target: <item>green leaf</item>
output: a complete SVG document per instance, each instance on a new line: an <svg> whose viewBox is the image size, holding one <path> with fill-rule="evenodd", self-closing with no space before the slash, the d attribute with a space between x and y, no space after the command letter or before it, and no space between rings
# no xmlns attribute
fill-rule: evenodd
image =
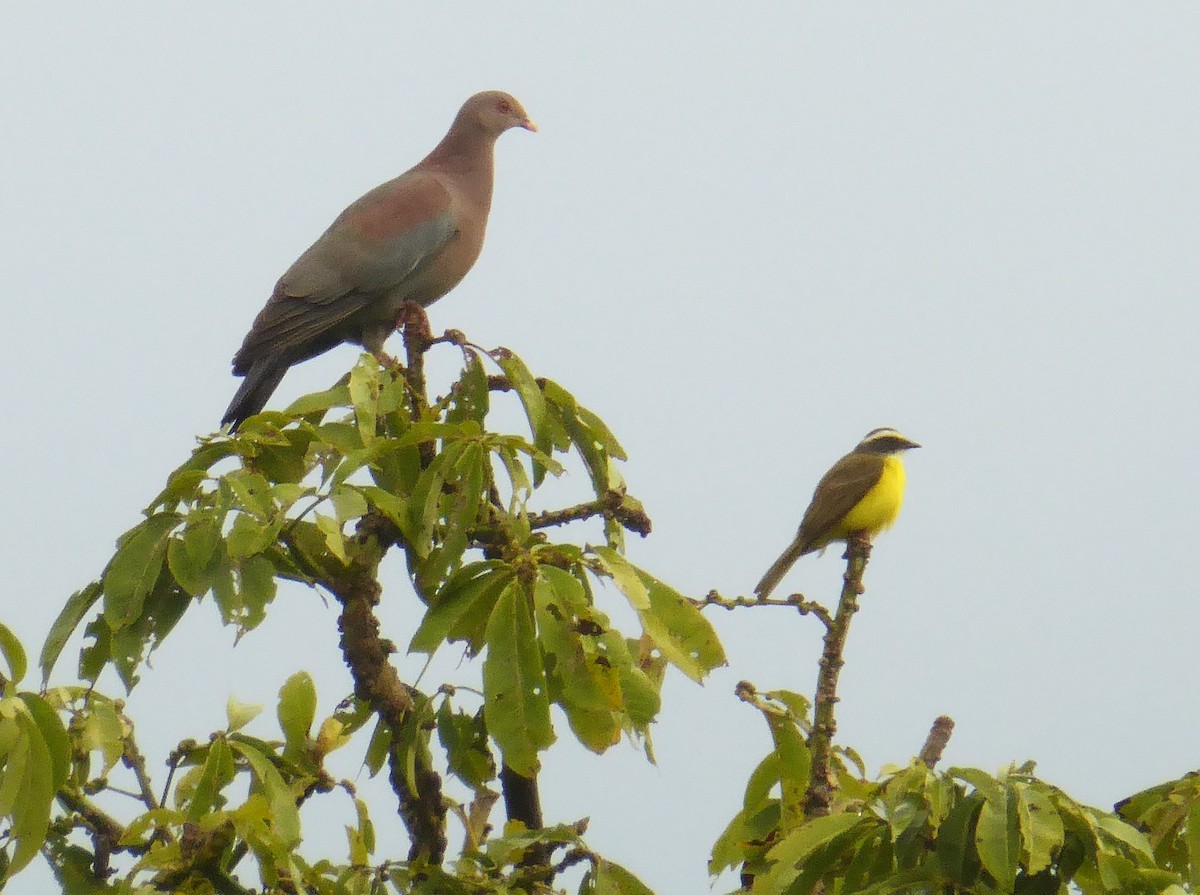
<svg viewBox="0 0 1200 895"><path fill-rule="evenodd" d="M598 416L586 407L576 404L576 411L582 424L593 434L611 457L620 460L627 460L627 454L615 436Z"/></svg>
<svg viewBox="0 0 1200 895"><path fill-rule="evenodd" d="M234 774L233 756L225 739L217 738L209 744L202 772L192 793L185 816L188 822L196 823L208 813L220 807L225 802L219 792L232 781Z"/></svg>
<svg viewBox="0 0 1200 895"><path fill-rule="evenodd" d="M1193 802L1188 809L1187 814L1185 840L1187 854L1186 865L1193 890L1200 888L1200 802Z"/></svg>
<svg viewBox="0 0 1200 895"><path fill-rule="evenodd" d="M855 895L911 895L915 893L938 892L938 886L943 882L922 868L889 874L883 879L861 890L856 890ZM970 889L971 895L993 895L994 890L983 887Z"/></svg>
<svg viewBox="0 0 1200 895"><path fill-rule="evenodd" d="M50 780L51 790L56 793L66 782L71 768L71 742L59 716L52 706L42 697L36 694L25 692L20 694L20 698L24 703L46 746L51 771Z"/></svg>
<svg viewBox="0 0 1200 895"><path fill-rule="evenodd" d="M292 675L280 688L277 709L277 717L285 738L284 758L294 760L303 753L308 743L309 734L315 719L317 703L317 693L311 676L303 670Z"/></svg>
<svg viewBox="0 0 1200 895"><path fill-rule="evenodd" d="M196 500L199 485L208 478L208 470L214 465L238 452L239 446L237 441L224 438L219 438L205 442L194 450L189 460L172 472L164 489L152 502L147 509L148 514L156 508L167 510L174 509L178 504Z"/></svg>
<svg viewBox="0 0 1200 895"><path fill-rule="evenodd" d="M188 594L197 597L202 596L210 588L213 566L221 536L220 522L212 511L196 511L189 515L181 537L171 539L168 546L167 562L173 577Z"/></svg>
<svg viewBox="0 0 1200 895"><path fill-rule="evenodd" d="M316 513L315 524L324 536L325 545L331 554L344 564L348 562L348 558L342 526L335 518Z"/></svg>
<svg viewBox="0 0 1200 895"><path fill-rule="evenodd" d="M26 866L39 853L49 826L50 813L56 790L53 780L56 762L38 724L27 711L20 711L16 717L21 730L8 757L0 790L8 790L10 778L15 776L17 782L16 791L11 801L7 793L3 793L4 813L12 817L8 835L17 841L7 871L10 876ZM22 755L22 770L18 771L15 766L18 754Z"/></svg>
<svg viewBox="0 0 1200 895"><path fill-rule="evenodd" d="M19 683L25 676L27 669L27 659L25 651L19 640L7 626L0 622L0 650L9 668L8 680L14 684Z"/></svg>
<svg viewBox="0 0 1200 895"><path fill-rule="evenodd" d="M489 745L482 710L473 716L461 710L453 711L449 698L442 702L436 716L439 740L446 752L448 770L473 789L479 788L495 777L496 771L494 760Z"/></svg>
<svg viewBox="0 0 1200 895"><path fill-rule="evenodd" d="M751 892L783 892L800 874L799 866L805 859L819 848L852 828L863 820L857 815L848 813L813 818L786 836L768 851L767 858L774 863L766 873L756 877Z"/></svg>
<svg viewBox="0 0 1200 895"><path fill-rule="evenodd" d="M534 446L546 456L552 452L557 427L548 415L545 399L536 380L520 358L507 349L499 348L491 352L491 356L503 370L509 382L517 393L529 420ZM547 466L534 458L533 465L533 481L535 488L545 478Z"/></svg>
<svg viewBox="0 0 1200 895"><path fill-rule="evenodd" d="M416 567L416 587L419 593L428 593L434 590L450 570L461 563L462 557L468 545L468 536L471 529L478 522L485 489L485 464L491 460L479 443L465 443L452 469L448 470L439 505L445 524L435 545Z"/></svg>
<svg viewBox="0 0 1200 895"><path fill-rule="evenodd" d="M1097 812L1096 817L1096 822L1099 828L1107 835L1121 842L1135 852L1152 861L1153 857L1153 852L1149 842L1144 834L1132 826L1109 814Z"/></svg>
<svg viewBox="0 0 1200 895"><path fill-rule="evenodd" d="M101 751L103 761L102 776L108 773L123 756L125 749L125 727L115 707L109 700L95 699L84 717L81 729L72 731L77 735L79 747L84 752Z"/></svg>
<svg viewBox="0 0 1200 895"><path fill-rule="evenodd" d="M287 486L301 490L297 483L306 476L310 468L307 459L309 446L315 438L315 432L308 424L290 428L281 431L281 444L262 444L258 455L253 462L254 468L274 483L273 493L278 500L281 496L281 486Z"/></svg>
<svg viewBox="0 0 1200 895"><path fill-rule="evenodd" d="M231 747L245 757L270 806L269 816L271 825L282 846L287 849L300 841L300 820L295 795L273 763L264 753L244 738L239 737L230 741Z"/></svg>
<svg viewBox="0 0 1200 895"><path fill-rule="evenodd" d="M726 870L737 866L747 859L747 844L754 838L747 828L747 813L744 809L736 814L719 836L712 847L708 863L709 876L716 876Z"/></svg>
<svg viewBox="0 0 1200 895"><path fill-rule="evenodd" d="M611 467L611 458L625 459L625 453L613 435L596 415L579 405L575 398L560 385L550 380L545 380L542 389L548 409L555 417L583 460L597 496L602 496L612 488L620 485L620 478Z"/></svg>
<svg viewBox="0 0 1200 895"><path fill-rule="evenodd" d="M711 624L698 608L681 594L639 568L637 574L647 589L651 606L649 616L654 622L644 628L669 661L698 683L713 669L726 664L725 653Z"/></svg>
<svg viewBox="0 0 1200 895"><path fill-rule="evenodd" d="M765 756L751 773L748 779L743 800L743 810L749 813L754 813L770 800L770 793L775 784L779 782L781 774L780 763L780 756L778 751L772 751Z"/></svg>
<svg viewBox="0 0 1200 895"><path fill-rule="evenodd" d="M844 882L845 890L856 892L866 888L872 881L895 872L892 844L889 827L885 824L880 824L875 830L868 830L853 843L854 853L841 877Z"/></svg>
<svg viewBox="0 0 1200 895"><path fill-rule="evenodd" d="M535 631L530 599L519 582L514 579L504 588L491 614L486 633L487 653L483 667L484 710L488 730L499 746L508 766L522 776L532 776L540 765L536 754L554 741L544 669Z"/></svg>
<svg viewBox="0 0 1200 895"><path fill-rule="evenodd" d="M391 736L387 726L381 719L375 726L364 757L363 763L373 778L381 770L390 750Z"/></svg>
<svg viewBox="0 0 1200 895"><path fill-rule="evenodd" d="M594 895L655 895L650 889L628 870L606 859L598 859L585 877L581 891L589 891ZM590 882L591 890L585 888Z"/></svg>
<svg viewBox="0 0 1200 895"><path fill-rule="evenodd" d="M374 829L367 812L366 804L360 799L354 797L354 801L358 823L356 827L346 826L350 860L353 865L364 866L370 861L370 855L375 849L375 840Z"/></svg>
<svg viewBox="0 0 1200 895"><path fill-rule="evenodd" d="M376 437L377 419L377 410L381 389L381 368L375 357L368 353L363 353L351 371L349 381L349 395L354 407L356 424L364 446L369 443Z"/></svg>
<svg viewBox="0 0 1200 895"><path fill-rule="evenodd" d="M595 648L595 637L586 635L581 628L588 630L585 621L590 609L581 582L565 570L550 565L540 565L534 591L539 637L548 658L553 656L555 673L561 681L563 696L567 701L581 708L596 711L613 711L623 708L619 673L610 660Z"/></svg>
<svg viewBox="0 0 1200 895"><path fill-rule="evenodd" d="M5 763L0 775L0 816L10 816L17 807L21 788L26 777L25 768L31 762L28 717L16 696L0 700L0 738L5 744Z"/></svg>
<svg viewBox="0 0 1200 895"><path fill-rule="evenodd" d="M406 541L413 540L413 530L407 505L402 498L382 488L374 486L364 486L360 491L371 508L383 514L400 529Z"/></svg>
<svg viewBox="0 0 1200 895"><path fill-rule="evenodd" d="M413 490L412 499L409 505L411 529L415 534L410 546L421 559L427 556L433 544L434 527L440 518L443 489L456 461L466 446L464 442L454 442L447 445L433 460L420 476Z"/></svg>
<svg viewBox="0 0 1200 895"><path fill-rule="evenodd" d="M39 666L42 671L42 686L47 686L53 668L67 641L74 632L84 617L103 594L101 582L92 582L80 590L73 593L64 605L52 625L42 647L39 659Z"/></svg>
<svg viewBox="0 0 1200 895"><path fill-rule="evenodd" d="M264 707L260 704L243 703L230 696L227 700L226 710L228 723L227 730L233 732L241 729L261 713Z"/></svg>
<svg viewBox="0 0 1200 895"><path fill-rule="evenodd" d="M316 440L331 447L338 454L344 456L349 455L364 448L357 426L350 423L334 422L326 422L315 429ZM331 458L326 462L336 463L341 458ZM332 465L325 469L332 469Z"/></svg>
<svg viewBox="0 0 1200 895"><path fill-rule="evenodd" d="M432 600L425 616L409 644L409 652L420 652L432 655L441 644L448 640L470 640L474 652L478 652L488 620L502 589L514 579L511 569L500 561L490 560L464 566L451 576Z"/></svg>
<svg viewBox="0 0 1200 895"><path fill-rule="evenodd" d="M649 593L636 568L618 552L608 547L595 547L594 552L604 569L640 616L648 612L651 606Z"/></svg>
<svg viewBox="0 0 1200 895"><path fill-rule="evenodd" d="M338 520L344 523L352 520L356 520L366 514L369 508L368 502L360 490L354 486L342 484L334 488L330 496Z"/></svg>
<svg viewBox="0 0 1200 895"><path fill-rule="evenodd" d="M628 645L618 632L610 630L600 636L609 657L620 673L625 712L636 729L642 729L648 726L656 717L661 706L661 659L657 670L652 664L644 668L642 662L635 663Z"/></svg>
<svg viewBox="0 0 1200 895"><path fill-rule="evenodd" d="M253 629L265 618L265 608L275 597L277 590L274 565L263 555L259 554L242 560L238 565L239 597L241 609L237 616L238 623L246 630Z"/></svg>
<svg viewBox="0 0 1200 895"><path fill-rule="evenodd" d="M260 553L273 543L278 530L274 524L249 513L237 512L226 540L226 552L231 559L240 559Z"/></svg>
<svg viewBox="0 0 1200 895"><path fill-rule="evenodd" d="M979 863L974 847L974 831L977 825L977 816L984 802L983 797L976 793L969 796L961 796L951 809L940 827L935 846L935 856L944 873L953 881L963 886L971 886L978 875Z"/></svg>
<svg viewBox="0 0 1200 895"><path fill-rule="evenodd" d="M1015 782L1012 787L1016 797L1016 806L1025 868L1031 874L1036 874L1049 867L1064 841L1064 829L1062 821L1049 795L1042 789L1040 784L1030 784Z"/></svg>
<svg viewBox="0 0 1200 895"><path fill-rule="evenodd" d="M804 736L793 717L775 712L763 712L772 734L776 754L780 760L778 766L782 797L781 801L782 821L786 832L804 822L804 802L808 787L811 768L811 755Z"/></svg>
<svg viewBox="0 0 1200 895"><path fill-rule="evenodd" d="M103 576L104 598L104 619L115 632L136 620L141 614L143 602L154 587L164 563L169 536L178 524L182 517L175 513L161 513L150 517L130 531L124 538Z"/></svg>
<svg viewBox="0 0 1200 895"><path fill-rule="evenodd" d="M221 478L222 487L228 488L238 508L263 520L270 520L277 510L271 484L260 474L243 468L233 470Z"/></svg>
<svg viewBox="0 0 1200 895"><path fill-rule="evenodd" d="M451 405L446 414L446 422L457 423L470 419L482 424L488 414L490 403L490 395L486 372L478 356L471 352L467 357L464 369L451 396Z"/></svg>
<svg viewBox="0 0 1200 895"><path fill-rule="evenodd" d="M350 405L350 397L348 385L343 382L327 390L302 396L289 405L284 411L285 415L296 416L306 416L311 414L328 410L335 407L344 407Z"/></svg>
<svg viewBox="0 0 1200 895"><path fill-rule="evenodd" d="M725 663L725 657L714 630L698 609L673 589L632 565L618 552L608 547L594 547L593 552L638 614L646 634L666 659L695 681L700 683L709 670Z"/></svg>
<svg viewBox="0 0 1200 895"><path fill-rule="evenodd" d="M997 798L986 799L977 820L975 841L976 849L983 866L1003 892L1012 892L1019 864L1020 850L1020 841L1014 800L1009 789L1001 784Z"/></svg>

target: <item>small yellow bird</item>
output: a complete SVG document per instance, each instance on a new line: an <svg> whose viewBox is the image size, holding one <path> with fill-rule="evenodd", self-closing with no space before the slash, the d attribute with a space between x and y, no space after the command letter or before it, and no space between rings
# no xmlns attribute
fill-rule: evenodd
<svg viewBox="0 0 1200 895"><path fill-rule="evenodd" d="M868 433L852 451L837 461L818 483L794 540L758 583L754 592L761 598L767 598L799 557L860 533L870 537L891 526L898 516L904 495L906 476L899 454L919 446L892 428L877 428Z"/></svg>

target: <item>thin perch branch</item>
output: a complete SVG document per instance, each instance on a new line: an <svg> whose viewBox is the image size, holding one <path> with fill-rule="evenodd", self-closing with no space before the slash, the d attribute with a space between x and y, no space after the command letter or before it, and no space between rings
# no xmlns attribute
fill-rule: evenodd
<svg viewBox="0 0 1200 895"><path fill-rule="evenodd" d="M864 591L862 579L871 551L870 541L864 537L851 537L847 542L845 557L847 563L843 586L835 615L827 628L820 663L814 705L813 725L808 741L812 762L808 789L805 795L804 810L806 818L825 816L830 813L837 782L832 766L832 742L836 732L835 707L838 700L837 687L840 671L844 663L843 654L851 620L858 609L858 598Z"/></svg>
<svg viewBox="0 0 1200 895"><path fill-rule="evenodd" d="M763 606L777 606L797 609L801 615L813 615L828 629L832 626L833 620L826 608L819 603L805 599L802 594L793 594L786 598L764 598L739 596L734 598L722 597L716 590L712 590L703 598L689 600L693 605L699 608L711 605L730 610L738 607Z"/></svg>

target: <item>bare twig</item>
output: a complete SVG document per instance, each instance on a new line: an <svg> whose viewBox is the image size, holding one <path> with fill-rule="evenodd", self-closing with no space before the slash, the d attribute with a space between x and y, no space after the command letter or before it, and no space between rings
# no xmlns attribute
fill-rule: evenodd
<svg viewBox="0 0 1200 895"><path fill-rule="evenodd" d="M926 740L921 749L918 757L931 771L941 758L944 750L952 734L954 727L954 720L946 715L941 715L934 720Z"/></svg>
<svg viewBox="0 0 1200 895"><path fill-rule="evenodd" d="M699 608L712 605L729 610L739 607L762 606L774 606L794 608L802 615L812 615L822 622L827 629L832 625L833 621L827 609L819 603L805 599L802 594L793 594L786 598L764 598L739 596L734 598L725 598L713 589L703 599L690 599L691 603Z"/></svg>
<svg viewBox="0 0 1200 895"><path fill-rule="evenodd" d="M866 537L850 537L844 557L847 561L844 582L836 612L826 631L819 669L814 705L813 723L808 742L811 754L811 771L804 803L805 816L809 818L829 815L837 782L832 766L832 741L836 732L835 705L838 700L837 685L840 671L844 663L843 654L850 623L858 607L858 598L864 591L862 580L872 546Z"/></svg>
<svg viewBox="0 0 1200 895"><path fill-rule="evenodd" d="M123 742L122 762L133 774L138 784L140 794L139 799L148 809L153 810L160 807L160 803L153 791L146 766L146 761L137 744L134 735L134 729L132 720L122 713L121 718L129 731Z"/></svg>

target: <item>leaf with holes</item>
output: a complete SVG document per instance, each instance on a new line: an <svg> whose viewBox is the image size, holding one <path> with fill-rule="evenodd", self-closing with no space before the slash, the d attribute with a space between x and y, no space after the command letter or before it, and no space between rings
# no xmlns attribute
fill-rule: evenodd
<svg viewBox="0 0 1200 895"><path fill-rule="evenodd" d="M485 717L488 730L499 746L508 766L522 776L532 776L539 768L538 753L555 740L550 718L547 685L529 597L520 583L513 579L504 589L491 614L486 633L487 653L483 667Z"/></svg>
<svg viewBox="0 0 1200 895"><path fill-rule="evenodd" d="M103 575L105 620L114 631L134 622L141 614L143 603L154 587L164 563L170 534L178 525L182 517L175 513L160 513L147 519L124 536L116 553Z"/></svg>

